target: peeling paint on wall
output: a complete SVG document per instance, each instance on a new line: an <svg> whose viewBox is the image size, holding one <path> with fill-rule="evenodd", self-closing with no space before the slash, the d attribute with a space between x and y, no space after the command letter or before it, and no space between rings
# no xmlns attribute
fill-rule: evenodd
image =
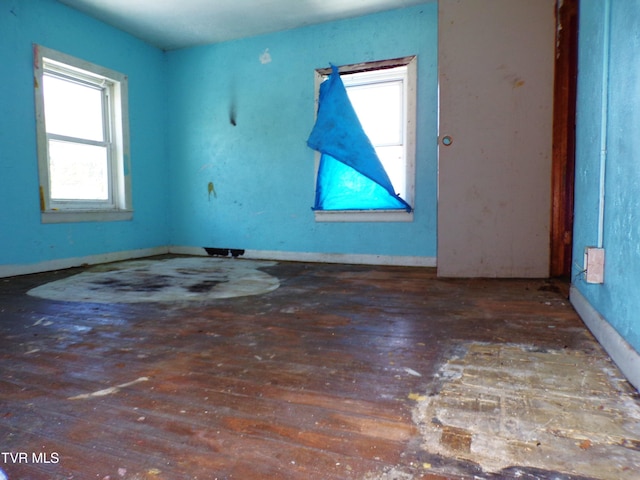
<svg viewBox="0 0 640 480"><path fill-rule="evenodd" d="M237 109L236 102L234 98L232 98L229 108L229 121L232 126L236 126L237 124Z"/></svg>
<svg viewBox="0 0 640 480"><path fill-rule="evenodd" d="M217 195L213 182L209 182L208 185L207 190L208 188L208 196L209 202L211 199L211 195L213 195L215 199L216 197L217 199Z"/></svg>
<svg viewBox="0 0 640 480"><path fill-rule="evenodd" d="M270 63L272 60L271 56L269 52L269 48L266 48L264 52L259 56L260 61L263 65L266 64Z"/></svg>

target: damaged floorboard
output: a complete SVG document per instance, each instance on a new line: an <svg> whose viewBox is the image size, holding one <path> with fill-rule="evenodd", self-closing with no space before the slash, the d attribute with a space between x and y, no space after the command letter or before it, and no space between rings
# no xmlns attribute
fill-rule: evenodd
<svg viewBox="0 0 640 480"><path fill-rule="evenodd" d="M567 300L567 284L542 280L438 280L433 269L292 263L262 264L259 270L279 280L279 288L248 296L158 303L95 303L43 299L25 294L32 288L91 269L72 269L0 280L0 467L10 479L293 479L415 480L424 479L625 479L640 469L640 405L638 398L578 318ZM565 451L575 448L580 466L554 453L555 440Z"/></svg>

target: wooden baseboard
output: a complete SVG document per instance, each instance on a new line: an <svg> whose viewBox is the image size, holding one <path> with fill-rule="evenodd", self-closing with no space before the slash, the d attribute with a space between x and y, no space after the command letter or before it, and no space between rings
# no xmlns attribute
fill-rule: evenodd
<svg viewBox="0 0 640 480"><path fill-rule="evenodd" d="M293 261L324 263L337 263L399 266L436 267L436 257L400 256L361 254L350 254L274 251L252 250L233 250L233 255L242 258L260 260ZM91 265L126 260L170 253L188 255L209 255L204 247L174 246L166 246L101 254L88 256L52 260L30 264L12 265L0 265L0 278L64 269L85 265Z"/></svg>
<svg viewBox="0 0 640 480"><path fill-rule="evenodd" d="M316 253L312 252L268 251L264 250L245 250L225 248L211 248L211 250L217 250L221 251L228 250L231 257L231 251L240 258L263 260L288 261L294 261L318 263L336 263L355 264L401 266L430 267L436 267L436 257L402 256L367 254ZM169 253L196 255L207 255L205 248L195 247L170 246Z"/></svg>
<svg viewBox="0 0 640 480"><path fill-rule="evenodd" d="M0 265L0 278L21 275L57 270L87 265L99 264L164 254L169 252L168 247L155 247L153 248L141 249L107 253L87 256L58 259L29 264L13 265Z"/></svg>
<svg viewBox="0 0 640 480"><path fill-rule="evenodd" d="M575 286L572 286L570 290L570 300L575 309L585 324L596 338L618 367L623 374L636 389L640 391L640 355L609 323L600 313L595 310L589 302Z"/></svg>

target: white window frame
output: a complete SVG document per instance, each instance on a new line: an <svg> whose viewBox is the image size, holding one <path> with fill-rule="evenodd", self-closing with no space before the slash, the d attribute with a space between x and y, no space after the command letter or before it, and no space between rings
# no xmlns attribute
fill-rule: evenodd
<svg viewBox="0 0 640 480"><path fill-rule="evenodd" d="M34 45L34 64L36 123L41 219L42 223L56 223L94 221L113 221L130 220L133 216L131 187L128 106L128 84L126 75L109 69L39 45ZM50 194L49 139L56 139L55 135L47 133L44 102L43 79L44 72L52 72L68 78L75 79L81 83L97 85L104 89L106 137L104 142L108 152L109 172L109 192L107 201L66 200L52 199Z"/></svg>
<svg viewBox="0 0 640 480"><path fill-rule="evenodd" d="M405 137L404 141L406 169L406 196L404 200L415 208L415 178L417 87L417 56L411 56L395 59L339 66L338 70L340 74L348 74L371 71L382 71L386 69L403 66L407 66L404 89L405 95ZM412 222L414 217L413 211L377 209L375 210L314 210L315 222ZM315 111L317 112L320 85L331 72L331 68L315 69ZM314 188L317 183L317 175L320 163L321 153L316 151L315 160Z"/></svg>

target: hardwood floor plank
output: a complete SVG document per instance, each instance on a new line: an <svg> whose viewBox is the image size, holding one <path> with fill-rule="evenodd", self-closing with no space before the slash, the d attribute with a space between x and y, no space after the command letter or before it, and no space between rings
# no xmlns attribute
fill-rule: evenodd
<svg viewBox="0 0 640 480"><path fill-rule="evenodd" d="M0 281L0 438L3 452L59 453L59 463L0 463L11 479L69 479L128 480L221 479L354 480L503 478L462 459L443 456L425 450L414 418L417 399L438 395L444 381L442 365L465 354L469 342L525 344L541 349L576 349L595 356L603 353L572 310L560 286L544 280L439 280L432 269L291 263L282 262L263 269L280 280L281 287L266 294L200 303L99 304L45 300L25 295L31 287L84 270L78 269L17 277ZM532 478L570 478L537 472Z"/></svg>

